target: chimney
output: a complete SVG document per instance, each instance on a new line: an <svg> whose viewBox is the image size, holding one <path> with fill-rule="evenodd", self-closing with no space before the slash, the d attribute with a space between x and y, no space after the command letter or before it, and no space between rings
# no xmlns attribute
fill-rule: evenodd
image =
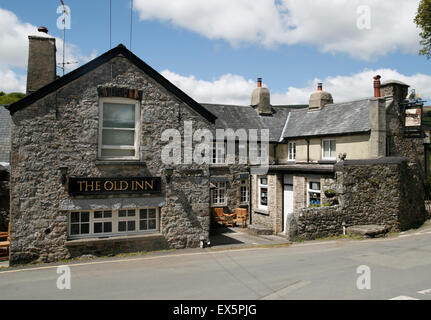
<svg viewBox="0 0 431 320"><path fill-rule="evenodd" d="M258 78L257 81L257 87L260 87L258 88L262 87L262 78Z"/></svg>
<svg viewBox="0 0 431 320"><path fill-rule="evenodd" d="M269 89L265 88L262 87L262 78L258 78L257 83L257 88L253 91L252 96L251 105L256 111L260 116L268 116L272 115L272 107L270 103L270 93Z"/></svg>
<svg viewBox="0 0 431 320"><path fill-rule="evenodd" d="M29 36L29 55L28 60L27 83L27 94L31 94L39 89L55 80L56 80L56 51L55 38L49 37L48 35L48 29L44 27L38 27L39 35L35 36Z"/></svg>
<svg viewBox="0 0 431 320"><path fill-rule="evenodd" d="M327 92L323 91L323 85L322 83L318 83L317 91L313 93L310 97L309 104L309 111L318 111L328 104L332 104L333 103L333 99L331 94Z"/></svg>
<svg viewBox="0 0 431 320"><path fill-rule="evenodd" d="M380 81L381 77L382 76L378 75L374 77L373 76L374 82L374 97L378 98L381 97L381 83Z"/></svg>

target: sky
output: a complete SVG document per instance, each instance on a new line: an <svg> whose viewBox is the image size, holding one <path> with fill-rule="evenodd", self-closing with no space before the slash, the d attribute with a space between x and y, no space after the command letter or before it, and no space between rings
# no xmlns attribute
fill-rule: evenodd
<svg viewBox="0 0 431 320"><path fill-rule="evenodd" d="M373 76L380 74L383 81L395 79L407 83L431 104L431 61L419 55L419 31L413 21L417 11L419 0L187 0L133 0L133 9L131 0L112 0L112 11L109 0L63 0L70 9L70 29L66 29L66 61L70 62L67 73L121 43L198 102L249 105L257 77L263 78L263 84L271 90L271 104L306 104L319 81L324 83L324 90L331 93L335 103L373 96ZM28 35L36 35L38 26L47 26L50 35L57 38L57 62L62 62L63 32L57 24L62 14L57 11L61 0L0 0L0 92L25 92L26 70L28 55ZM62 75L60 67L57 72Z"/></svg>

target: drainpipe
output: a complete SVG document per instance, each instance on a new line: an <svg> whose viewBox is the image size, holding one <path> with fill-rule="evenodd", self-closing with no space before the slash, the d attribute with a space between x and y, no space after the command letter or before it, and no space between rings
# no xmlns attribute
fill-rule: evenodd
<svg viewBox="0 0 431 320"><path fill-rule="evenodd" d="M310 140L308 139L306 139L307 143L307 163L310 163L310 151L309 153L310 149Z"/></svg>
<svg viewBox="0 0 431 320"><path fill-rule="evenodd" d="M253 195L252 186L252 180L251 171L250 167L248 167L249 175L249 223L251 226L252 222L252 193Z"/></svg>

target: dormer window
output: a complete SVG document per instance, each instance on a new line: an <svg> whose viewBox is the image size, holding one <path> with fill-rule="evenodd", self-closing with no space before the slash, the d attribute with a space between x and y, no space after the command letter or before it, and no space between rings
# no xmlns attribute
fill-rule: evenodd
<svg viewBox="0 0 431 320"><path fill-rule="evenodd" d="M140 116L140 102L132 99L116 98L102 98L100 102L99 135L99 149L98 155L100 159L109 160L139 160Z"/></svg>

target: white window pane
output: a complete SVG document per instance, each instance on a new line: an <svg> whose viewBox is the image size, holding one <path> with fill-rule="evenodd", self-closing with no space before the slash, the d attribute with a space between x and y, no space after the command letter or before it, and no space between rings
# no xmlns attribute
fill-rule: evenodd
<svg viewBox="0 0 431 320"><path fill-rule="evenodd" d="M106 127L113 128L135 128L135 105L125 104L120 104L104 103L103 110L103 127L108 128Z"/></svg>
<svg viewBox="0 0 431 320"><path fill-rule="evenodd" d="M118 146L134 146L134 139L135 135L134 131L126 130L120 130L104 129L103 132L102 143L103 145Z"/></svg>
<svg viewBox="0 0 431 320"><path fill-rule="evenodd" d="M106 149L102 149L102 157L134 157L135 155L135 151L133 150L116 150Z"/></svg>

